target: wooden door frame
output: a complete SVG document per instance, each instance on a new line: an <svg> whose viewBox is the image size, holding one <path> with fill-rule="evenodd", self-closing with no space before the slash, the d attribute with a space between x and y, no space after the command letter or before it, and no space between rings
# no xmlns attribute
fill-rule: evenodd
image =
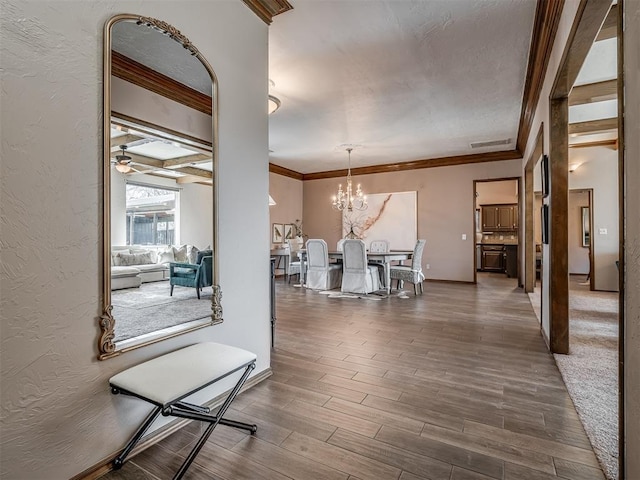
<svg viewBox="0 0 640 480"><path fill-rule="evenodd" d="M518 177L503 177L499 178L477 179L473 179L473 218L474 223L473 262L474 266L473 273L474 277L472 282L477 285L477 270L476 245L475 237L476 231L475 213L476 211L476 187L477 183L483 183L516 180L517 184L518 197L517 201L518 207L521 213L523 206L522 183L522 176ZM521 241L519 237L518 239L518 247L517 258L520 259ZM520 270L518 273L518 286L522 286L521 281ZM519 223L518 230L518 238L520 235L521 227ZM521 215L519 214L518 222L521 222Z"/></svg>
<svg viewBox="0 0 640 480"><path fill-rule="evenodd" d="M525 191L522 205L525 206L524 223L524 289L525 293L534 293L536 268L535 235L534 221L535 209L534 180L533 173L537 164L540 162L544 151L544 123L541 123L536 139L534 148L525 166L524 177Z"/></svg>
<svg viewBox="0 0 640 480"><path fill-rule="evenodd" d="M589 275L588 273L590 291L595 291L595 283L594 276L595 278L594 259L594 244L593 221L594 217L593 202L594 197L593 188L574 188L568 190L568 194L574 193L576 194L583 193L587 193L587 205L589 209L589 220L590 230L589 241Z"/></svg>

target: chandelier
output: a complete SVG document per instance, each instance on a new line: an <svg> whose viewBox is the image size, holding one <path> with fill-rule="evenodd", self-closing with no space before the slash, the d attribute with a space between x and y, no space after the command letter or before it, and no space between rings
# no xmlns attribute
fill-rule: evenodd
<svg viewBox="0 0 640 480"><path fill-rule="evenodd" d="M340 184L337 194L333 198L332 207L339 211L346 211L350 212L354 210L363 210L367 209L367 199L362 190L360 184L358 184L354 195L352 192L352 182L350 166L350 159L353 148L347 148L348 156L349 159L347 176L346 191L342 189L342 184Z"/></svg>

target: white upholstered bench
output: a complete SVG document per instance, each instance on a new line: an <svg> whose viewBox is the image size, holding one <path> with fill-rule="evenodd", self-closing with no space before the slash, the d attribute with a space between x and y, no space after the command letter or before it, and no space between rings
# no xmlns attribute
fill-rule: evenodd
<svg viewBox="0 0 640 480"><path fill-rule="evenodd" d="M113 463L115 469L120 469L128 455L161 412L163 416L171 416L208 422L209 425L173 478L178 479L182 477L217 425L221 424L247 430L253 434L257 431L257 426L223 418L225 413L255 366L256 358L255 354L239 348L211 342L192 345L150 360L126 370L112 377L109 382L113 394L124 394L134 396L152 404L156 407L142 424ZM240 378L215 414L211 414L209 408L184 402L184 398L244 368Z"/></svg>

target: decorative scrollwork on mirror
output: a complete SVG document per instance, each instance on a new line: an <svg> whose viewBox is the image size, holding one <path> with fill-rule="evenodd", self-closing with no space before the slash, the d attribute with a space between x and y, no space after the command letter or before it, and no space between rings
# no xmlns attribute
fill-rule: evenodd
<svg viewBox="0 0 640 480"><path fill-rule="evenodd" d="M218 276L217 201L218 170L217 137L217 79L210 65L188 38L172 25L150 17L122 14L112 18L106 23L104 34L103 230L103 310L99 320L98 358L103 360L133 349L201 328L222 322L221 290Z"/></svg>

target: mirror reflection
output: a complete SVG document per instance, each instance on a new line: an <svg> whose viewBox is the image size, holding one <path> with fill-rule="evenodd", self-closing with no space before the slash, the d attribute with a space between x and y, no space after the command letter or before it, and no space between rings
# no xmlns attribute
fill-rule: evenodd
<svg viewBox="0 0 640 480"><path fill-rule="evenodd" d="M157 20L123 15L111 20L107 28L110 49L107 61L111 74L105 80L105 112L109 112L105 161L105 312L101 320L100 358L221 321L215 262L214 153L214 78L210 68L190 42L173 27Z"/></svg>

